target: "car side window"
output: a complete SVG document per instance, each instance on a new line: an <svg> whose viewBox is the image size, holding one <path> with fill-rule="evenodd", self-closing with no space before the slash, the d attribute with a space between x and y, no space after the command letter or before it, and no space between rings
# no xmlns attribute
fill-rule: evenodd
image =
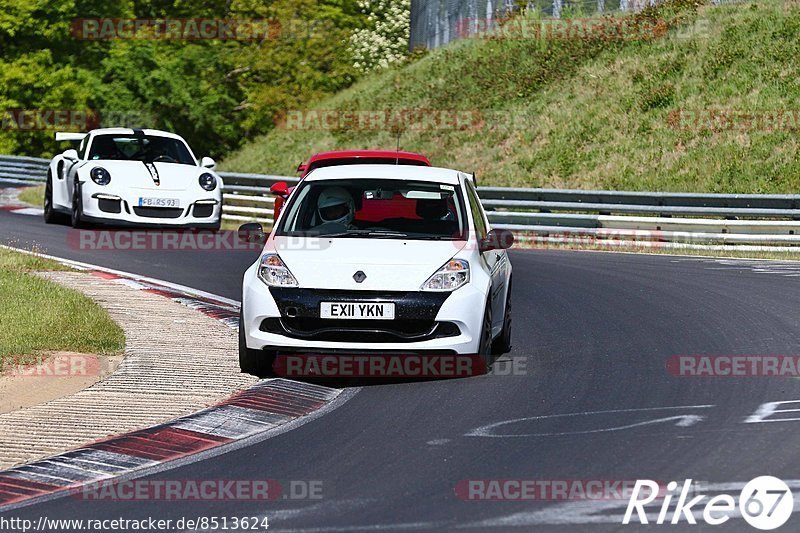
<svg viewBox="0 0 800 533"><path fill-rule="evenodd" d="M467 194L478 239L482 239L486 237L487 233L487 227L484 219L483 212L479 199L471 181L467 180L466 181Z"/></svg>
<svg viewBox="0 0 800 533"><path fill-rule="evenodd" d="M85 159L86 151L86 150L88 143L89 135L86 135L81 141L80 146L79 144L78 155L80 160L81 160Z"/></svg>

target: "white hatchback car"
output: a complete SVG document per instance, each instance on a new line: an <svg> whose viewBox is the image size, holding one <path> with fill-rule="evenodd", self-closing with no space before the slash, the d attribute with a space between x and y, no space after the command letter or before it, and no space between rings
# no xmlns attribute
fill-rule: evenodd
<svg viewBox="0 0 800 533"><path fill-rule="evenodd" d="M197 160L185 140L174 133L145 129L107 128L94 130L88 133L56 133L56 140L80 141L78 149L69 149L53 158L48 170L44 204L44 216L47 223L55 222L62 215L69 215L74 228L93 223L132 226L219 229L222 209L222 180L214 171L215 161L207 157Z"/></svg>
<svg viewBox="0 0 800 533"><path fill-rule="evenodd" d="M244 273L240 326L240 364L243 372L271 376L273 362L278 354L478 354L488 367L493 355L511 350L511 265L505 249L513 244L513 235L507 230L490 228L471 176L451 169L397 165L360 165L319 168L306 177L289 198L258 260ZM242 239L265 238L259 225L250 223L239 228Z"/></svg>

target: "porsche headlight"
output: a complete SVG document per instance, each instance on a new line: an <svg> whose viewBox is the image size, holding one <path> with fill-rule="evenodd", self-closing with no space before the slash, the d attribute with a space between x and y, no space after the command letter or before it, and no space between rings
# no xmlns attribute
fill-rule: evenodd
<svg viewBox="0 0 800 533"><path fill-rule="evenodd" d="M208 173L202 173L199 178L199 183L202 188L207 191L212 191L216 188L217 184L217 180L212 174Z"/></svg>
<svg viewBox="0 0 800 533"><path fill-rule="evenodd" d="M258 277L266 284L270 286L287 287L294 287L298 286L298 282L291 273L277 254L269 253L262 256L258 271Z"/></svg>
<svg viewBox="0 0 800 533"><path fill-rule="evenodd" d="M458 259L451 259L436 272L422 285L421 290L425 291L448 292L454 291L469 282L470 276L470 271L469 264L466 260Z"/></svg>
<svg viewBox="0 0 800 533"><path fill-rule="evenodd" d="M97 184L102 186L106 185L111 182L111 177L108 171L101 167L94 167L90 172L90 176L92 180Z"/></svg>

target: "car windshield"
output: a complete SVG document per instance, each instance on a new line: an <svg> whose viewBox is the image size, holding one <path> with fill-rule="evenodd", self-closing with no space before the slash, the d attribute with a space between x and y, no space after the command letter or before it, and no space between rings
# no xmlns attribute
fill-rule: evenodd
<svg viewBox="0 0 800 533"><path fill-rule="evenodd" d="M185 142L178 139L166 137L147 135L121 135L98 135L93 139L88 159L93 160L117 160L140 161L150 163L159 162L197 166Z"/></svg>
<svg viewBox="0 0 800 533"><path fill-rule="evenodd" d="M297 236L320 236L346 238L388 238L430 240L459 240L464 238L466 225L464 206L459 187L450 184L391 179L354 179L303 182L292 198L276 235Z"/></svg>

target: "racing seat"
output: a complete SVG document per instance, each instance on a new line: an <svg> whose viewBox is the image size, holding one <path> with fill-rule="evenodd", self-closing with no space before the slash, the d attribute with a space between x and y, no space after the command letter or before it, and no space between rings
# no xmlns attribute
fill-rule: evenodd
<svg viewBox="0 0 800 533"><path fill-rule="evenodd" d="M99 136L93 141L92 150L92 159L99 159L103 160L110 159L120 159L120 154L115 143L111 137L103 136Z"/></svg>
<svg viewBox="0 0 800 533"><path fill-rule="evenodd" d="M420 225L419 232L424 232L428 231L440 234L456 234L458 227L455 220L449 220L451 212L446 199L419 199L416 204L416 213L423 221Z"/></svg>

